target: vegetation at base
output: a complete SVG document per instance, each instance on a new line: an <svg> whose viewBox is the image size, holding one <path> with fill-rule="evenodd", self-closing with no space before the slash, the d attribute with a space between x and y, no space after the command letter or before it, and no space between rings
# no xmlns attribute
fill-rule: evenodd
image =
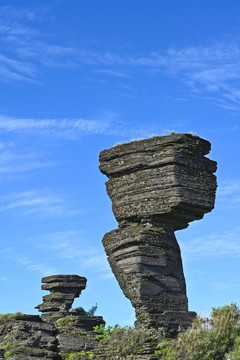
<svg viewBox="0 0 240 360"><path fill-rule="evenodd" d="M67 316L57 319L55 323L57 327L62 327L74 322L73 316L71 315L67 315Z"/></svg>
<svg viewBox="0 0 240 360"><path fill-rule="evenodd" d="M98 349L102 352L108 355L115 355L123 357L136 354L141 352L146 344L147 343L152 341L152 333L146 329L140 328L140 329L129 327L124 327L122 328L118 325L114 325L116 326L112 328L112 332L110 336L105 332L106 336L101 339Z"/></svg>
<svg viewBox="0 0 240 360"><path fill-rule="evenodd" d="M155 348L155 353L162 360L227 360L229 359L240 360L240 309L234 303L229 306L225 306L217 308L213 308L210 319L199 317L194 321L192 326L185 332L180 334L177 339L162 339ZM147 343L154 344L156 340L151 332L145 329L126 327L122 328L118 325L106 327L102 325L94 328L94 332L96 332L96 336L100 341L98 349L100 352L109 356L116 355L123 358L129 355L140 354L144 349Z"/></svg>
<svg viewBox="0 0 240 360"><path fill-rule="evenodd" d="M136 142L142 140L144 140L144 138L134 138L130 140L124 140L120 141L114 145L114 147L124 144Z"/></svg>
<svg viewBox="0 0 240 360"><path fill-rule="evenodd" d="M20 312L15 312L17 313L10 313L4 314L0 314L0 325L4 324L13 319L19 316L20 316L24 315Z"/></svg>
<svg viewBox="0 0 240 360"><path fill-rule="evenodd" d="M11 356L11 352L9 351L8 351L4 353L4 358L6 358L10 356Z"/></svg>
<svg viewBox="0 0 240 360"><path fill-rule="evenodd" d="M70 330L63 332L61 332L62 334L71 336L76 337L86 336L87 334L87 332L86 331L79 329L81 330L74 330L68 331Z"/></svg>
<svg viewBox="0 0 240 360"><path fill-rule="evenodd" d="M4 358L6 358L12 355L11 351L8 350L11 349L18 347L17 346L17 344L12 342L13 341L8 341L4 344L0 344L0 349L5 350L7 350L4 353Z"/></svg>
<svg viewBox="0 0 240 360"><path fill-rule="evenodd" d="M76 360L89 359L93 359L93 352L89 351L83 351L85 350L78 352L72 352L64 355L64 359L67 360Z"/></svg>
<svg viewBox="0 0 240 360"><path fill-rule="evenodd" d="M177 339L170 342L168 346L162 346L161 342L158 347L165 356L161 359L168 360L226 360L232 358L236 360L240 360L240 310L234 303L229 306L225 306L217 308L213 308L212 311L210 320L199 317L195 320L192 326L185 332L180 334Z"/></svg>
<svg viewBox="0 0 240 360"><path fill-rule="evenodd" d="M128 327L121 328L119 324L114 325L113 327L111 326L105 327L105 325L104 324L100 324L100 325L93 327L93 331L96 333L95 338L99 339L101 341L109 339L113 334L115 332L122 329L126 329Z"/></svg>
<svg viewBox="0 0 240 360"><path fill-rule="evenodd" d="M162 360L227 360L229 359L240 360L240 310L235 303L230 305L217 308L213 308L210 319L197 317L193 324L186 332L179 334L178 339L162 339L157 345L156 338L150 330L139 328L124 327L122 328L118 325L105 327L103 324L93 328L96 337L100 340L98 348L94 352L90 351L70 352L62 356L66 360L75 360L98 359L97 353L104 354L109 357L116 356L123 358L143 353L147 345L155 347L155 353L157 357ZM17 345L5 339L5 343L0 344L0 349L5 350L4 358L8 358L13 350ZM4 324L11 319L22 314L18 313L16 314L8 314L0 316ZM72 314L56 321L61 324L66 324L74 320ZM75 336L81 336L83 331L79 331Z"/></svg>
<svg viewBox="0 0 240 360"><path fill-rule="evenodd" d="M65 316L58 319L57 319L55 323L57 327L61 327L69 325L74 322L74 321L73 315L88 316L94 316L95 313L97 309L97 303L91 307L88 311L86 311L81 307L71 309L71 313L70 314Z"/></svg>

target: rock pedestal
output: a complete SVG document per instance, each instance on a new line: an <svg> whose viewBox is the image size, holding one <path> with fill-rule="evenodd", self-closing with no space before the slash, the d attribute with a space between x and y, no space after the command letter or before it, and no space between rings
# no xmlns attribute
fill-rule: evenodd
<svg viewBox="0 0 240 360"><path fill-rule="evenodd" d="M42 278L43 285L41 286L42 290L49 290L51 294L43 296L43 303L35 307L41 312L43 312L42 319L49 322L54 322L61 317L66 316L72 305L75 298L80 296L82 290L84 290L86 286L87 278L76 275L53 275L46 277Z"/></svg>
<svg viewBox="0 0 240 360"><path fill-rule="evenodd" d="M173 134L173 135L158 137L120 145L104 151L100 153L100 171L107 175L109 179L106 184L108 194L112 201L113 212L119 224L119 228L106 234L103 239L103 244L112 270L123 292L130 300L136 311L136 325L157 329L165 337L175 337L179 331L183 331L190 325L196 314L188 311L188 302L180 250L174 234L174 230L179 230L187 227L190 221L201 219L204 214L212 210L214 206L216 186L216 178L213 174L216 170L216 162L212 161L204 156L210 151L210 143L198 137L187 134Z"/></svg>

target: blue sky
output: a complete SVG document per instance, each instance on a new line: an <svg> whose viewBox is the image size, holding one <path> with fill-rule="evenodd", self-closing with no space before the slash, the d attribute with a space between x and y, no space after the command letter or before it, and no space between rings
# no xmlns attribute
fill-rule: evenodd
<svg viewBox="0 0 240 360"><path fill-rule="evenodd" d="M111 147L118 142L175 132L193 132L213 143L210 158L218 162L218 188L215 209L202 220L190 224L189 228L175 233L181 246L190 309L205 315L214 307L239 301L240 290L239 273L240 245L240 169L239 165L240 133L240 2L236 0L190 0L146 1L140 0L122 1L99 0L8 1L2 0L0 6L0 211L1 236L0 259L0 313L13 312L38 313L32 308L40 303L45 292L40 289L41 277L50 274L77 274L88 277L87 288L73 305L88 308L98 302L97 315L103 315L108 324L133 325L134 312L129 302L122 293L109 268L101 241L103 234L117 227L106 192L104 183L106 179L98 170L98 155L101 150Z"/></svg>

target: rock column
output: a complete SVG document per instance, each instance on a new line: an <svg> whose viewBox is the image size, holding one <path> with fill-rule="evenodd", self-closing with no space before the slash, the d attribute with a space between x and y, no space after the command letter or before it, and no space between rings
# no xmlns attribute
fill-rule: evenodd
<svg viewBox="0 0 240 360"><path fill-rule="evenodd" d="M75 298L80 296L82 290L84 290L86 286L87 278L76 275L53 275L46 277L42 278L43 285L41 286L42 290L49 290L51 294L43 296L43 303L35 307L41 312L43 312L42 318L44 321L53 322L57 319L63 316L66 316L72 305Z"/></svg>
<svg viewBox="0 0 240 360"><path fill-rule="evenodd" d="M167 136L156 137L120 145L104 151L100 155L100 170L110 178L106 184L107 192L111 199L114 214L119 224L119 228L104 235L103 242L111 268L123 292L130 300L136 311L136 325L158 329L162 337L175 337L179 331L183 331L190 325L196 314L188 311L188 302L180 250L174 232L187 227L190 221L201 219L204 214L212 210L214 205L216 186L216 178L213 174L216 170L216 162L212 161L204 156L210 151L210 143L198 137L187 134L175 134Z"/></svg>

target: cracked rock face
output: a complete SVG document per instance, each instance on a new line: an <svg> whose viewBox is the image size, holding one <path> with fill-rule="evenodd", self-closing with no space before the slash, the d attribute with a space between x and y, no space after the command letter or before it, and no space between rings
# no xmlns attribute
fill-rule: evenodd
<svg viewBox="0 0 240 360"><path fill-rule="evenodd" d="M188 311L188 302L180 250L173 231L186 228L189 222L202 218L204 214L211 211L214 206L216 186L216 178L213 174L216 170L216 162L210 160L205 156L210 150L210 143L198 137L187 134L174 134L167 136L157 137L121 145L103 151L100 155L100 171L109 178L106 184L108 194L112 201L113 212L119 224L119 228L106 234L103 239L103 243L110 265L117 280L124 293L130 300L136 311L136 325L159 329L163 336L173 337L190 325L196 314Z"/></svg>

